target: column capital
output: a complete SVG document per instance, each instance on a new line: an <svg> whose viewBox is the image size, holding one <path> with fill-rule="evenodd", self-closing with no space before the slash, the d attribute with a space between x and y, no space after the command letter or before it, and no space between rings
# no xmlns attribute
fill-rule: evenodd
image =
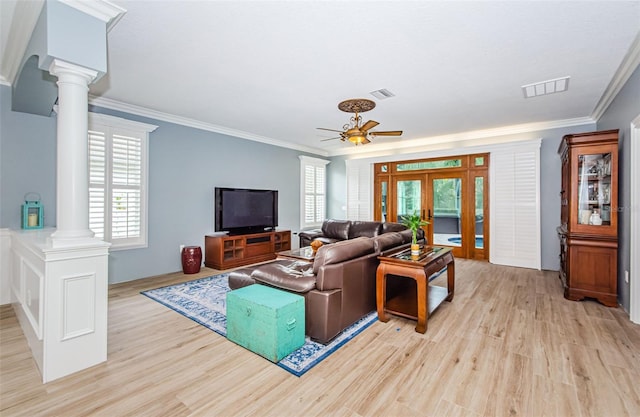
<svg viewBox="0 0 640 417"><path fill-rule="evenodd" d="M49 67L49 72L60 79L62 76L69 75L73 75L81 77L85 79L87 85L91 83L97 76L98 72L81 66L57 59L54 59Z"/></svg>

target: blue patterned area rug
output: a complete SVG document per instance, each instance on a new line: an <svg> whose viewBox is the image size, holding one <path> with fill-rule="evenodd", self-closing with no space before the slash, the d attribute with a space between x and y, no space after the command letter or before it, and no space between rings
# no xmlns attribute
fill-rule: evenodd
<svg viewBox="0 0 640 417"><path fill-rule="evenodd" d="M226 293L231 290L228 285L228 274L221 274L179 284L141 292L144 295L172 309L221 335L226 337ZM278 362L277 365L299 377L326 358L377 320L377 315L374 311L347 328L330 343L325 345L312 341L307 337L303 346Z"/></svg>

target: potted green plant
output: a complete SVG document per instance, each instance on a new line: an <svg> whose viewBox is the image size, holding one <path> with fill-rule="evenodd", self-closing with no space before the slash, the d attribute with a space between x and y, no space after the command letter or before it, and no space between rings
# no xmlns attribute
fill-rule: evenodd
<svg viewBox="0 0 640 417"><path fill-rule="evenodd" d="M408 229L412 231L411 255L419 255L420 251L419 246L417 242L417 230L422 227L430 223L427 221L423 221L417 211L412 214L401 215L401 224L405 225Z"/></svg>

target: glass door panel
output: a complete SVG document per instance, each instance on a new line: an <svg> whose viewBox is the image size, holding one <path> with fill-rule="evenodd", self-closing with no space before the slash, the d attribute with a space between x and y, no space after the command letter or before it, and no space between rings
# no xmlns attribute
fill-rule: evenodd
<svg viewBox="0 0 640 417"><path fill-rule="evenodd" d="M485 215L484 210L484 177L475 177L475 194L475 222L474 226L475 236L475 249L484 249L484 219Z"/></svg>
<svg viewBox="0 0 640 417"><path fill-rule="evenodd" d="M422 193L423 187L423 180L419 179L411 179L409 180L398 180L396 183L396 216L394 221L400 222L402 216L416 213L423 215Z"/></svg>
<svg viewBox="0 0 640 417"><path fill-rule="evenodd" d="M433 243L436 245L445 245L457 247L461 247L463 242L462 223L462 182L461 178L440 178L432 180L432 187L433 215L427 220L431 222L431 227L433 231Z"/></svg>
<svg viewBox="0 0 640 417"><path fill-rule="evenodd" d="M380 203L381 215L381 219L384 223L386 221L388 213L388 207L387 203L388 195L388 183L387 181L383 181L382 183L381 181L381 199Z"/></svg>

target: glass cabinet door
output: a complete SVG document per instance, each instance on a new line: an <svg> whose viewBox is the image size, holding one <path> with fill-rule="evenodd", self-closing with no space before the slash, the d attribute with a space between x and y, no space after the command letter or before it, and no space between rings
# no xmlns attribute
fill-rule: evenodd
<svg viewBox="0 0 640 417"><path fill-rule="evenodd" d="M577 203L573 209L577 225L581 228L586 227L599 229L599 232L594 229L597 233L606 233L606 229L617 227L616 216L617 205L616 201L617 197L612 186L617 168L612 153L603 149L603 153L586 153L577 155Z"/></svg>

